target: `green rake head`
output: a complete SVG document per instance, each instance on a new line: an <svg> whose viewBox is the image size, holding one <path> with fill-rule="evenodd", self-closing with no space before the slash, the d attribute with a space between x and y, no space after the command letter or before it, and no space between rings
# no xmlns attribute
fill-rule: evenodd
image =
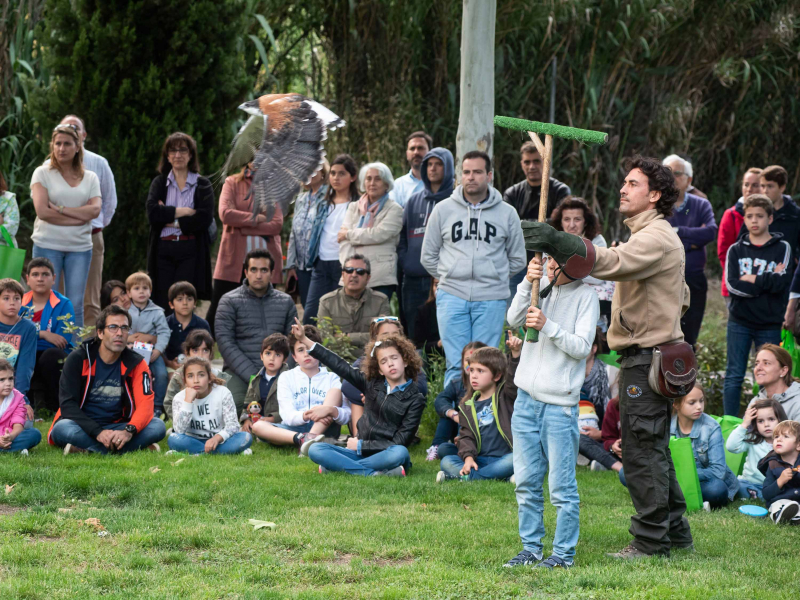
<svg viewBox="0 0 800 600"><path fill-rule="evenodd" d="M533 132L544 135L550 135L558 138L574 140L590 144L605 144L609 138L607 133L533 121L503 116L494 116L494 124L500 127L517 130L524 132Z"/></svg>

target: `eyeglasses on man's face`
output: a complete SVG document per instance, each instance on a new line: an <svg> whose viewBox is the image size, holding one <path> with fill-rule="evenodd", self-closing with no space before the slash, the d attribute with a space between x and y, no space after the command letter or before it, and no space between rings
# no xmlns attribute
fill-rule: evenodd
<svg viewBox="0 0 800 600"><path fill-rule="evenodd" d="M121 325L112 324L110 325L106 325L104 329L109 332L113 335L116 335L118 332L127 335L131 331L131 327L126 325Z"/></svg>
<svg viewBox="0 0 800 600"><path fill-rule="evenodd" d="M354 272L358 275L361 276L369 274L368 270L364 268L345 267L341 270L347 274L353 274Z"/></svg>

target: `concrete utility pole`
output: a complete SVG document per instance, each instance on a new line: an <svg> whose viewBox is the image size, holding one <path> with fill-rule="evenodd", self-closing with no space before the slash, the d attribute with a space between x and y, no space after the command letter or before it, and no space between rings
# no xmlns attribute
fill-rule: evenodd
<svg viewBox="0 0 800 600"><path fill-rule="evenodd" d="M462 155L472 150L481 150L493 156L494 114L494 75L496 0L463 0L461 51L460 103L459 124L456 141L456 179L460 180Z"/></svg>

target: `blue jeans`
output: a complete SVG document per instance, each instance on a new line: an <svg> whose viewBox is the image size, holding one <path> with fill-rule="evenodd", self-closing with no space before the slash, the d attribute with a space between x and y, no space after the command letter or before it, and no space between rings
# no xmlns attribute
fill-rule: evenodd
<svg viewBox="0 0 800 600"><path fill-rule="evenodd" d="M736 495L735 499L742 499L751 500L750 491L755 491L757 499L763 500L763 484L761 484L739 479L739 490Z"/></svg>
<svg viewBox="0 0 800 600"><path fill-rule="evenodd" d="M315 325L318 312L320 298L324 295L337 289L342 275L341 269L341 265L338 260L326 261L317 259L313 268L309 285L306 302L304 306L304 314L303 323Z"/></svg>
<svg viewBox="0 0 800 600"><path fill-rule="evenodd" d="M10 448L6 449L0 448L0 452L19 452L24 449L30 449L39 444L42 438L41 434L38 429L32 428L27 429L23 429L11 443Z"/></svg>
<svg viewBox="0 0 800 600"><path fill-rule="evenodd" d="M472 341L480 341L492 347L498 347L504 324L506 309L506 300L474 301L466 301L439 288L436 295L437 317L446 359L447 368L444 385L445 387L453 380L461 376L462 371L461 354L465 345Z"/></svg>
<svg viewBox="0 0 800 600"><path fill-rule="evenodd" d="M414 340L416 323L418 310L427 300L429 296L432 278L428 276L419 277L417 276L410 276L406 274L403 278L402 293L402 305L404 317L407 324L407 330L406 334L409 339Z"/></svg>
<svg viewBox="0 0 800 600"><path fill-rule="evenodd" d="M445 417L440 417L433 439L432 445L439 446L447 442L452 442L452 441L458 433L459 425L449 418ZM439 456L443 456L440 449Z"/></svg>
<svg viewBox="0 0 800 600"><path fill-rule="evenodd" d="M52 427L51 438L56 446L63 447L70 443L75 447L102 454L108 454L109 450L102 444L88 434L74 421L62 418ZM166 434L165 423L154 417L147 426L133 437L121 450L114 452L118 454L139 450L144 448L163 439ZM123 422L108 425L103 429L119 431L124 429L127 424Z"/></svg>
<svg viewBox="0 0 800 600"><path fill-rule="evenodd" d="M519 518L519 530L524 549L538 556L543 554L542 538L545 534L543 517L544 509L543 480L549 468L549 482L550 501L556 508L556 527L552 553L570 564L573 560L579 535L579 498L575 470L579 443L578 406L569 407L547 404L534 399L523 390L519 388L511 423L514 442L513 455Z"/></svg>
<svg viewBox="0 0 800 600"><path fill-rule="evenodd" d="M269 423L269 425L293 432L294 433L308 433L312 428L314 424L314 421L310 421L299 426L291 426L284 423Z"/></svg>
<svg viewBox="0 0 800 600"><path fill-rule="evenodd" d="M389 470L403 465L407 473L412 465L407 447L399 445L393 445L382 451L367 457L360 456L356 451L325 443L318 443L311 446L308 453L309 458L315 463L330 471L343 471L355 475L369 476L378 471Z"/></svg>
<svg viewBox="0 0 800 600"><path fill-rule="evenodd" d="M478 470L470 470L469 480L485 480L490 479L507 480L514 474L513 453L510 453L503 456L496 457L480 456L475 457L475 461L478 466ZM458 455L450 455L443 457L440 463L440 468L449 478L459 478L461 470L465 463Z"/></svg>
<svg viewBox="0 0 800 600"><path fill-rule="evenodd" d="M725 415L739 416L741 400L741 389L751 348L755 344L756 349L766 343L781 344L781 329L763 330L751 329L729 319L727 326L727 362L723 393L723 402Z"/></svg>
<svg viewBox="0 0 800 600"><path fill-rule="evenodd" d="M439 459L449 456L453 455L457 455L458 451L456 444L448 441L438 445L437 452Z"/></svg>
<svg viewBox="0 0 800 600"><path fill-rule="evenodd" d="M32 258L45 257L53 263L55 270L55 278L53 288L58 290L62 269L64 273L65 283L64 287L66 296L71 300L75 313L73 319L75 325L83 326L84 297L92 256L92 249L81 252L66 252L42 248L34 243L32 253Z"/></svg>
<svg viewBox="0 0 800 600"><path fill-rule="evenodd" d="M186 452L190 454L204 454L206 440L202 440L185 434L172 433L167 440L169 448L178 452ZM219 444L211 454L239 454L251 446L254 437L249 433L240 431L233 435L225 441Z"/></svg>
<svg viewBox="0 0 800 600"><path fill-rule="evenodd" d="M162 355L148 365L153 379L154 401L154 410L159 410L163 411L163 405L169 381L167 369Z"/></svg>

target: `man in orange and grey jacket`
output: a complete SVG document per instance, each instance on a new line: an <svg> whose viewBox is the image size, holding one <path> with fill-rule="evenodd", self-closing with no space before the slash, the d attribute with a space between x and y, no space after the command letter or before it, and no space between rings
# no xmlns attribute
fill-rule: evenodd
<svg viewBox="0 0 800 600"><path fill-rule="evenodd" d="M153 415L153 391L150 371L143 357L126 346L131 327L131 316L123 309L113 304L102 311L97 321L97 338L87 342L68 356L65 362L59 386L59 408L48 435L48 443L64 448L64 455L74 452L123 453L146 448L158 451L157 442L166 436L165 424Z"/></svg>

